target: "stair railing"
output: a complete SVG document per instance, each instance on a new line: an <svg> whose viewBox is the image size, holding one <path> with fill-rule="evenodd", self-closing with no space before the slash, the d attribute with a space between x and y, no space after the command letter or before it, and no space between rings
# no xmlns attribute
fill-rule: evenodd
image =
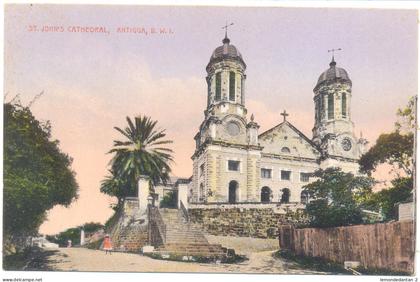
<svg viewBox="0 0 420 282"><path fill-rule="evenodd" d="M187 222L189 222L189 217L188 212L182 201L180 201L180 206L181 214L186 221Z"/></svg>
<svg viewBox="0 0 420 282"><path fill-rule="evenodd" d="M154 243L158 241L156 237L159 235L161 240L164 245L166 241L166 226L159 211L157 207L149 207L149 227L151 231L149 236L151 236L150 240ZM156 231L158 231L158 234L156 234Z"/></svg>

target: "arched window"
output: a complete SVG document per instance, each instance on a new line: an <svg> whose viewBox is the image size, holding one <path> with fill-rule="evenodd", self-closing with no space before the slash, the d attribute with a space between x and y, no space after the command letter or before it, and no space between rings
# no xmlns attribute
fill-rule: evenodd
<svg viewBox="0 0 420 282"><path fill-rule="evenodd" d="M334 95L332 94L328 94L328 119L333 119L334 117Z"/></svg>
<svg viewBox="0 0 420 282"><path fill-rule="evenodd" d="M204 187L203 183L200 184L199 195L199 202L204 202L205 198L204 191Z"/></svg>
<svg viewBox="0 0 420 282"><path fill-rule="evenodd" d="M269 187L265 186L261 189L261 202L266 203L267 203L271 201L271 189Z"/></svg>
<svg viewBox="0 0 420 282"><path fill-rule="evenodd" d="M281 190L281 197L280 202L283 203L289 203L290 197L290 190L287 188L285 188Z"/></svg>
<svg viewBox="0 0 420 282"><path fill-rule="evenodd" d="M229 100L231 101L235 101L235 74L234 72L230 72L229 79Z"/></svg>
<svg viewBox="0 0 420 282"><path fill-rule="evenodd" d="M318 122L320 120L321 108L320 102L321 102L322 97L318 97L316 101L315 119Z"/></svg>
<svg viewBox="0 0 420 282"><path fill-rule="evenodd" d="M281 152L284 153L290 153L290 149L287 147L282 147Z"/></svg>
<svg viewBox="0 0 420 282"><path fill-rule="evenodd" d="M216 73L216 84L215 99L216 101L220 101L221 99L221 73L219 72L220 73Z"/></svg>
<svg viewBox="0 0 420 282"><path fill-rule="evenodd" d="M341 102L343 103L341 103L342 109L342 116L344 119L347 115L347 100L346 93L342 93L342 98Z"/></svg>
<svg viewBox="0 0 420 282"><path fill-rule="evenodd" d="M240 103L243 104L245 103L245 82L244 77L241 76L241 99Z"/></svg>
<svg viewBox="0 0 420 282"><path fill-rule="evenodd" d="M236 203L238 200L238 182L234 180L230 181L229 185L228 198L228 202L231 203Z"/></svg>
<svg viewBox="0 0 420 282"><path fill-rule="evenodd" d="M307 204L309 201L309 192L305 190L301 192L301 203Z"/></svg>

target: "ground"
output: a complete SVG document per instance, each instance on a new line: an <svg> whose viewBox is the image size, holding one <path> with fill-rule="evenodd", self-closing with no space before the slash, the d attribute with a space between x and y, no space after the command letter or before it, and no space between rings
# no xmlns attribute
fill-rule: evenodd
<svg viewBox="0 0 420 282"><path fill-rule="evenodd" d="M217 272L230 273L268 273L291 274L329 274L324 272L319 272L307 270L300 268L296 264L273 257L273 253L278 249L278 241L270 239L238 238L232 237L208 236L208 240L212 243L219 243L227 247L235 249L237 253L246 255L249 259L243 262L237 264L195 263L157 260L137 254L121 253L114 253L111 255L105 255L104 251L81 248L61 248L50 256L46 263L49 269L65 271L112 271L135 272L198 272L213 273Z"/></svg>

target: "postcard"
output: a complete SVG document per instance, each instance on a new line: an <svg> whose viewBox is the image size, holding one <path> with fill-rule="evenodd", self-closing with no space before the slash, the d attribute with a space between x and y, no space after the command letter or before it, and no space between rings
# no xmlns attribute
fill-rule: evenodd
<svg viewBox="0 0 420 282"><path fill-rule="evenodd" d="M336 275L390 278L400 276L409 281L416 279L415 251L416 247L415 208L418 53L418 12L416 8L407 9L371 7L286 7L277 2L266 5L233 5L57 4L10 4L4 6L3 257L3 281L55 281L75 271L84 280L90 272L104 275L101 279L138 279L142 273L191 273L220 274L270 274L273 279L296 278L300 275L315 275L316 279L333 279Z"/></svg>

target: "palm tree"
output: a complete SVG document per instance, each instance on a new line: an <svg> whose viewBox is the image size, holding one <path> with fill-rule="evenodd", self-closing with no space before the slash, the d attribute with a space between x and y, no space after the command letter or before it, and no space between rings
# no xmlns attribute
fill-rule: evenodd
<svg viewBox="0 0 420 282"><path fill-rule="evenodd" d="M169 165L173 160L172 155L173 151L165 146L173 141L163 139L166 135L164 130L156 128L157 121L150 120L150 117L143 116L135 117L134 122L128 117L126 118L128 125L124 130L117 127L113 127L127 139L123 141L114 140L114 148L108 152L116 154L111 161L111 169L112 177L122 180L131 187L127 190L136 191L138 179L141 175L145 175L149 177L152 185L162 182L166 183L169 178L169 173L172 171Z"/></svg>
<svg viewBox="0 0 420 282"><path fill-rule="evenodd" d="M117 204L113 207L115 210L120 208L124 198L128 196L135 196L136 191L132 185L124 180L116 176L112 171L113 170L109 170L109 175L104 178L101 182L100 190L101 192L110 196L116 197L118 200Z"/></svg>

